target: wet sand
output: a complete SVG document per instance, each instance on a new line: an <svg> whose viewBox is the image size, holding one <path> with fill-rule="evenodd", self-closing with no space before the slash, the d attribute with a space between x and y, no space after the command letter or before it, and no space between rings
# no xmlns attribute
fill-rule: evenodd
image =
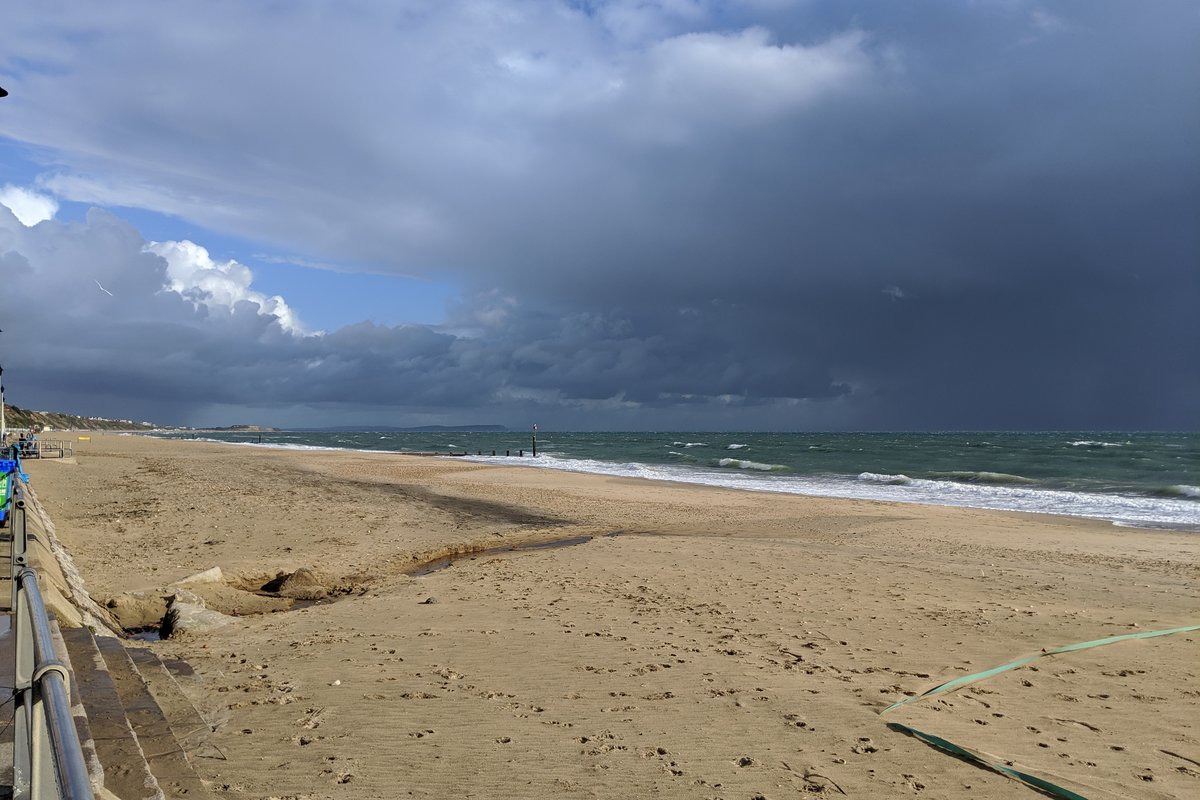
<svg viewBox="0 0 1200 800"><path fill-rule="evenodd" d="M1200 796L1200 634L1187 633L1052 656L980 683L879 716L884 706L929 686L1059 645L1200 623L1200 536L1046 516L775 495L384 454L304 452L93 434L69 461L29 462L33 486L99 603L220 565L234 594L310 566L334 591L332 600L280 612L240 616L221 628L147 645L188 662L197 673L187 689L218 728L194 763L216 796L234 798L555 797L779 798L821 794L837 797L1007 798L1037 795L1012 780L965 763L887 726L896 721L991 754L1090 797L1182 798ZM571 546L462 557L421 577L411 573L433 559L480 549L576 538Z"/></svg>

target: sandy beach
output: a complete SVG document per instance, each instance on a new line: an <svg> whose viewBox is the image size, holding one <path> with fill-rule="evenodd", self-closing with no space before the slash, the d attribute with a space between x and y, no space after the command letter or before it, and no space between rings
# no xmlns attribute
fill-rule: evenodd
<svg viewBox="0 0 1200 800"><path fill-rule="evenodd" d="M235 798L779 798L805 796L979 798L1036 797L1032 789L937 750L887 724L901 723L991 755L1089 797L1183 798L1200 796L1200 631L1127 642L1045 658L973 685L880 715L885 706L942 682L1072 642L1200 624L1200 536L1049 516L777 495L375 453L295 451L92 433L71 459L27 462L32 484L97 602L119 609L130 591L165 597L168 584L218 565L226 578L209 607L241 614L219 628L145 645L190 664L196 674L189 690L216 729L194 763L216 796ZM266 600L250 592L304 568L323 601ZM568 545L471 556L482 549L566 541ZM422 563L463 553L444 569L413 575Z"/></svg>

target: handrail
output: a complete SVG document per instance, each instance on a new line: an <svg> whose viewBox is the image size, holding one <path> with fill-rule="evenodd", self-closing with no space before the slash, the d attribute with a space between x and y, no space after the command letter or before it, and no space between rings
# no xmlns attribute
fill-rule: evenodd
<svg viewBox="0 0 1200 800"><path fill-rule="evenodd" d="M14 698L13 797L17 800L94 800L91 783L74 719L70 699L70 670L57 656L49 618L39 585L37 571L27 564L26 517L25 501L15 491L12 505L15 513L12 523L12 559L14 638L16 652ZM14 480L20 472L19 463L9 478Z"/></svg>
<svg viewBox="0 0 1200 800"><path fill-rule="evenodd" d="M59 790L58 796L72 800L90 800L93 796L87 769L71 709L69 689L70 670L56 657L48 617L38 584L37 571L30 567L26 567L17 574L20 585L19 589L27 599L33 647L33 672L30 676L34 693L40 693ZM37 763L39 755L36 740L32 748L34 765L31 775L38 775ZM31 796L38 797L40 787L31 786Z"/></svg>

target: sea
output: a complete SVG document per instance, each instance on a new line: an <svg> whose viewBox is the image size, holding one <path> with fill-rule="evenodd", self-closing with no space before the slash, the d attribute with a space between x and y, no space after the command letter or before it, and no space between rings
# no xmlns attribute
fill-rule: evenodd
<svg viewBox="0 0 1200 800"><path fill-rule="evenodd" d="M252 446L322 451L331 450L438 453L479 462L725 487L739 490L1054 514L1107 520L1118 526L1200 532L1200 433L1096 432L1001 432L889 433L537 432L535 458L533 432L383 431L335 432L281 431L273 432L156 432L156 436L237 443Z"/></svg>

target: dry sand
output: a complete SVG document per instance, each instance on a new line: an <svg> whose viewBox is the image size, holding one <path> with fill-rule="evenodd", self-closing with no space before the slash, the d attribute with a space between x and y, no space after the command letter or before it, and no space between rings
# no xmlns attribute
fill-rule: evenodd
<svg viewBox="0 0 1200 800"><path fill-rule="evenodd" d="M1057 645L1200 623L1200 535L1117 528L1104 523L1036 515L782 496L384 454L288 451L92 434L72 460L28 463L33 484L98 602L163 585L216 565L243 590L307 566L341 594L325 604L237 618L224 627L150 645L194 667L193 691L219 726L196 768L220 798L552 797L779 798L802 796L988 798L1036 796L1032 790L887 728L892 719L989 753L1092 797L1200 798L1200 635L1186 633L1049 657L963 690L879 716L880 710L905 695ZM464 559L422 578L407 574L414 565L439 553L587 535L579 545Z"/></svg>

